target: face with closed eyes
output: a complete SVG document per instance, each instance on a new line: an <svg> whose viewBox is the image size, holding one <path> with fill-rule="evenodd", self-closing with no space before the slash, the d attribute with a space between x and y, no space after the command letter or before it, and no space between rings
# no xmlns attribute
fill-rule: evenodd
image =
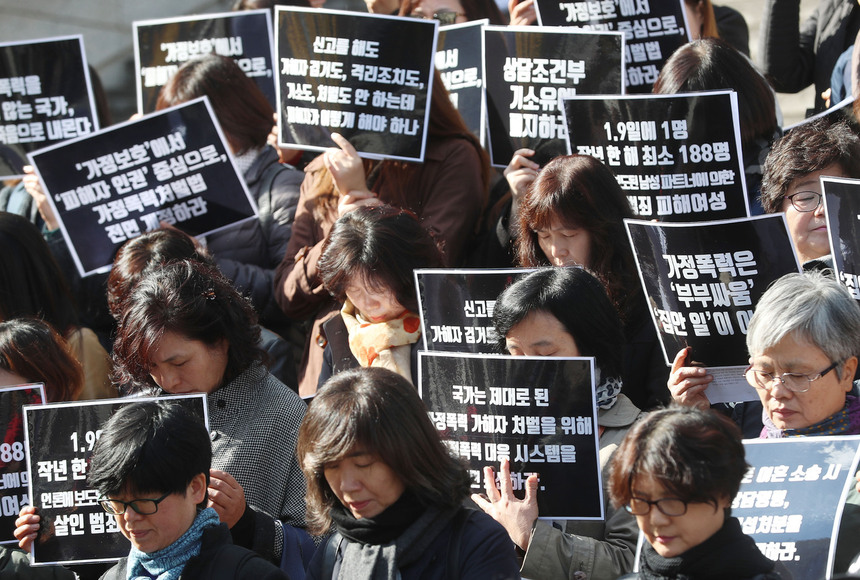
<svg viewBox="0 0 860 580"><path fill-rule="evenodd" d="M211 393L222 385L228 359L229 343L223 339L211 346L199 340L194 340L176 332L165 332L155 345L150 362L150 376L163 390L172 394L185 393Z"/></svg>
<svg viewBox="0 0 860 580"><path fill-rule="evenodd" d="M580 356L580 352L573 337L559 320L551 313L541 310L535 310L530 313L517 324L512 327L505 337L507 351L514 356L545 356L576 357Z"/></svg>
<svg viewBox="0 0 860 580"><path fill-rule="evenodd" d="M385 322L395 319L405 312L406 308L399 303L394 292L389 288L366 280L350 281L345 290L346 296L358 312L367 320L374 323Z"/></svg>
<svg viewBox="0 0 860 580"><path fill-rule="evenodd" d="M727 498L721 498L716 504L705 502L688 502L684 515L676 516L668 516L662 513L656 505L651 505L648 514L635 516L640 529L647 540L658 554L666 558L671 558L682 554L708 539L721 529L725 521L725 511L731 503ZM631 490L633 497L653 501L674 496L664 488L658 480L648 475L635 477Z"/></svg>
<svg viewBox="0 0 860 580"><path fill-rule="evenodd" d="M198 504L202 502L206 493L206 475L202 473L194 477L184 493L172 493L159 502L155 513L146 515L138 514L132 507L127 507L122 514L111 516L115 518L122 534L139 550L146 553L154 552L168 547L181 537L191 526L196 516ZM122 493L111 495L110 499L128 502L143 498L156 499L164 494L157 492L137 492L133 490L126 490Z"/></svg>
<svg viewBox="0 0 860 580"><path fill-rule="evenodd" d="M557 219L553 219L548 228L536 230L539 246L552 266L577 266L590 267L591 237L589 232L583 228L573 224L565 223Z"/></svg>
<svg viewBox="0 0 860 580"><path fill-rule="evenodd" d="M781 208L785 213L786 220L792 240L801 263L822 257L830 253L830 247L828 234L827 221L823 199L815 210L801 213L792 204L788 197L801 192L808 192L821 193L820 177L824 176L839 177L848 177L839 164L833 164L819 171L797 178L790 183L786 191Z"/></svg>
<svg viewBox="0 0 860 580"><path fill-rule="evenodd" d="M360 448L356 448L337 461L326 463L324 467L324 476L329 486L338 499L353 515L356 519L365 518L374 518L397 501L406 489L401 479L379 456Z"/></svg>

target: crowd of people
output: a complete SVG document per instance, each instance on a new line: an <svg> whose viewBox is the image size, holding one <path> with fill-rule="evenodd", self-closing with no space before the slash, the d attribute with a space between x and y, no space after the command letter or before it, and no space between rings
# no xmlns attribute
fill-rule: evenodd
<svg viewBox="0 0 860 580"><path fill-rule="evenodd" d="M714 378L682 349L667 367L623 222L636 215L610 167L588 154L561 155L540 167L532 149L517 149L504 171L497 171L451 101L438 73L433 84L424 163L363 159L346 137L333 133L332 147L317 156L277 147L272 104L231 58L211 54L187 60L160 91L159 110L207 96L260 217L198 240L167 225L131 240L118 250L110 275L80 278L44 189L32 169L0 195L0 386L42 382L49 402L125 397L130 401L108 421L93 454L87 480L132 547L116 566L75 566L80 578L306 578L673 579L779 580L780 573L730 513L747 468L743 440L860 434L860 305L834 277L820 176L860 178L860 137L856 126L824 116L783 133L774 91L797 91L815 82L817 112L831 99L854 93L860 60L852 48L860 27L860 5L852 0L823 0L810 21L799 23L798 0L769 0L762 27L763 67L749 60L749 30L739 13L706 0L684 0L692 40L668 58L654 85L654 95L732 89L738 93L739 126L750 213L784 214L801 272L780 278L760 297L746 331L749 365L743 376L760 401L712 406L707 390ZM417 391L422 326L413 270L444 267L527 268L498 296L492 316L498 353L531 357L593 357L597 442L606 512L597 522L540 519L538 475L526 478L524 496L514 492L511 460L484 469L485 493L475 493L466 467L446 448ZM487 18L491 24L532 25L536 22L535 0L426 0L365 0L370 13L438 19L447 24ZM854 489L844 507L834 562L836 572L860 572L860 491ZM30 567L22 551L0 546L0 577L71 579L65 567ZM36 506L27 506L19 514L14 535L24 551L51 533ZM204 393L209 426L168 398L135 403L131 396ZM273 0L241 0L235 9L272 8Z"/></svg>

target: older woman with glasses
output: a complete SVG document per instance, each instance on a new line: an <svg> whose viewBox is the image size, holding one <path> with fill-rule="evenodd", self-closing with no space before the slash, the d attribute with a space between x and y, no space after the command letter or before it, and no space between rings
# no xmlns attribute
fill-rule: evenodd
<svg viewBox="0 0 860 580"><path fill-rule="evenodd" d="M761 553L752 539L744 534L737 519L730 516L730 506L747 468L740 430L727 418L714 412L690 407L675 406L648 414L633 426L614 455L610 466L609 489L614 506L622 506L634 516L647 542L641 553L638 573L622 578L699 580L722 578L754 580L773 580L781 577L773 571L775 564Z"/></svg>
<svg viewBox="0 0 860 580"><path fill-rule="evenodd" d="M860 349L860 307L841 284L821 273L810 272L803 274L790 274L776 281L760 299L748 328L747 343L751 364L744 374L748 381L757 391L765 410L763 438L810 435L860 434L860 399L853 383Z"/></svg>

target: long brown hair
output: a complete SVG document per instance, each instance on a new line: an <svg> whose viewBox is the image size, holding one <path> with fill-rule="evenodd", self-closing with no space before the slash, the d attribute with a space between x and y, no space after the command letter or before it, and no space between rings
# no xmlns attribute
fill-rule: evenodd
<svg viewBox="0 0 860 580"><path fill-rule="evenodd" d="M265 146L274 122L274 110L264 94L231 58L213 54L192 58L185 62L162 88L159 94L156 106L158 110L181 104L202 96L207 96L228 141L237 154Z"/></svg>
<svg viewBox="0 0 860 580"><path fill-rule="evenodd" d="M48 323L36 318L17 318L0 323L0 368L34 383L44 383L47 402L72 401L77 399L83 387L84 381L83 369L77 359L72 355L69 345L61 335Z"/></svg>
<svg viewBox="0 0 860 580"><path fill-rule="evenodd" d="M569 155L555 158L542 169L535 180L529 187L520 204L516 248L520 265L524 267L549 266L550 262L539 246L537 230L547 229L554 220L585 229L591 236L589 263L585 265L604 285L622 320L626 322L630 308L641 290L636 273L635 263L623 224L623 219L633 217L632 211L625 195L611 171L599 160L587 155Z"/></svg>

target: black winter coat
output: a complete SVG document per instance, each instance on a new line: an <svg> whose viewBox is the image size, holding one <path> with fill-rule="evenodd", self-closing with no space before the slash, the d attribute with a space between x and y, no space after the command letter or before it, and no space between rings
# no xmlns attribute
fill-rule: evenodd
<svg viewBox="0 0 860 580"><path fill-rule="evenodd" d="M239 546L232 544L228 527L223 523L204 530L201 541L201 552L189 560L182 572L180 580L278 580L289 579L284 572L255 553ZM101 580L125 580L127 576L127 558L124 558L102 576Z"/></svg>

